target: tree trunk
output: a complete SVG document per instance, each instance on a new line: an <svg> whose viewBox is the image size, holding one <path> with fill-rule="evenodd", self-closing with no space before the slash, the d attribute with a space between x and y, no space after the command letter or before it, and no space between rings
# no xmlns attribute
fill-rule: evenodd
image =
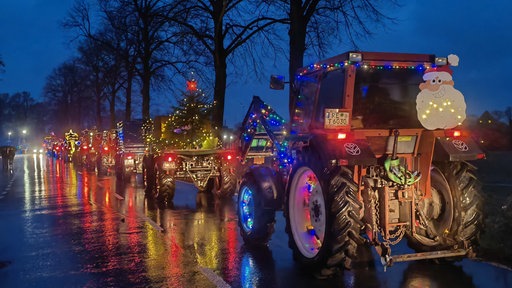
<svg viewBox="0 0 512 288"><path fill-rule="evenodd" d="M132 95L132 90L133 78L134 74L132 69L128 69L127 74L127 84L126 91L125 116L125 121L130 121L131 119L131 115Z"/></svg>
<svg viewBox="0 0 512 288"><path fill-rule="evenodd" d="M306 26L307 24L302 13L302 0L291 0L290 5L290 19L289 42L290 55L289 70L289 79L290 83L289 96L289 103L290 121L292 121L294 115L293 114L294 100L293 86L295 75L297 69L303 67L303 59L305 51L306 41Z"/></svg>
<svg viewBox="0 0 512 288"><path fill-rule="evenodd" d="M226 62L227 54L224 46L223 23L223 18L225 13L226 5L227 5L225 1L214 1L213 11L214 29L214 41L215 45L214 54L215 84L214 91L214 98L212 115L213 129L217 128L218 133L223 126L224 108L227 77L227 66Z"/></svg>
<svg viewBox="0 0 512 288"><path fill-rule="evenodd" d="M225 96L227 79L226 57L216 57L215 66L215 78L214 97L212 119L213 124L214 128L222 129L224 120L223 118L224 116Z"/></svg>
<svg viewBox="0 0 512 288"><path fill-rule="evenodd" d="M112 129L116 127L116 117L115 113L116 99L116 94L114 91L111 96L110 107L109 111L110 113L110 127L108 128Z"/></svg>
<svg viewBox="0 0 512 288"><path fill-rule="evenodd" d="M141 91L142 97L142 119L149 119L150 117L150 91L151 73L149 69L149 64L145 62L142 78L142 87Z"/></svg>
<svg viewBox="0 0 512 288"><path fill-rule="evenodd" d="M102 125L102 121L101 116L102 118L101 111L101 88L99 84L96 84L95 92L96 96L96 127L98 127L98 129L101 129ZM98 77L96 77L96 83L99 83Z"/></svg>

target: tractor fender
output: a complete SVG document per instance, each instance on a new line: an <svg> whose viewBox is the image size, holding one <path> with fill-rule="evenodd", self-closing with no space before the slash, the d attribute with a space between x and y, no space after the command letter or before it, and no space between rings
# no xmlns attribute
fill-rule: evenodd
<svg viewBox="0 0 512 288"><path fill-rule="evenodd" d="M263 166L253 166L249 168L248 174L250 174L255 178L256 182L260 186L257 193L262 193L263 204L263 208L270 209L278 210L282 208L283 202L284 189L284 185L280 175L275 171L269 167Z"/></svg>
<svg viewBox="0 0 512 288"><path fill-rule="evenodd" d="M437 137L435 142L433 160L436 161L464 161L481 159L485 158L485 154L471 137Z"/></svg>

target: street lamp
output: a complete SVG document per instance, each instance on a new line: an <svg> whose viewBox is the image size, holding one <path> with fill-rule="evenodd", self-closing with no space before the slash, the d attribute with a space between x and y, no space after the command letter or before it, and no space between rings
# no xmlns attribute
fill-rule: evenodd
<svg viewBox="0 0 512 288"><path fill-rule="evenodd" d="M8 133L8 142L10 145L11 141L11 137L12 133L10 130Z"/></svg>

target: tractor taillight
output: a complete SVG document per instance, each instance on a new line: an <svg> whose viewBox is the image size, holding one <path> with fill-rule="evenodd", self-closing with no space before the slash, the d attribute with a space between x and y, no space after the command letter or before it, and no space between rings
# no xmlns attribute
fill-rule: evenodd
<svg viewBox="0 0 512 288"><path fill-rule="evenodd" d="M462 131L460 130L445 130L445 136L449 137L453 137L454 138L462 136Z"/></svg>
<svg viewBox="0 0 512 288"><path fill-rule="evenodd" d="M338 133L337 138L338 139L346 139L347 138L347 134L345 133Z"/></svg>

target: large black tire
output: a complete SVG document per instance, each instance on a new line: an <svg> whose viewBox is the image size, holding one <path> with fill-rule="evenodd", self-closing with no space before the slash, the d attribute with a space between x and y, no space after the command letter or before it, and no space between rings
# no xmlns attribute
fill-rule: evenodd
<svg viewBox="0 0 512 288"><path fill-rule="evenodd" d="M482 227L481 198L480 186L474 172L475 168L466 162L450 162L448 163L436 163L431 172L432 198L423 200L419 203L418 208L425 217L421 217L420 213L416 211L416 219L420 220L420 225L416 227L416 235L408 234L408 243L410 247L419 252L442 250L456 248L477 249L478 240Z"/></svg>
<svg viewBox="0 0 512 288"><path fill-rule="evenodd" d="M245 244L249 246L260 246L267 245L274 231L275 217L275 208L268 204L274 200L269 198L272 193L266 193L277 184L272 181L276 181L271 169L267 167L256 167L244 175L239 189L237 207L238 224L240 232Z"/></svg>
<svg viewBox="0 0 512 288"><path fill-rule="evenodd" d="M217 189L213 189L212 191L216 199L219 200L230 198L235 194L237 183L237 177L234 171L234 168L224 164L221 169L221 176L214 181L217 181L216 186Z"/></svg>
<svg viewBox="0 0 512 288"><path fill-rule="evenodd" d="M172 206L175 193L176 185L174 177L172 175L163 173L158 176L158 201L161 203L167 204L168 206Z"/></svg>
<svg viewBox="0 0 512 288"><path fill-rule="evenodd" d="M340 267L350 269L357 255L357 248L365 242L361 235L363 224L360 219L362 204L357 198L357 185L352 179L351 171L343 167L338 167L327 173L319 165L320 161L316 159L306 163L300 163L293 169L287 190L284 211L284 215L286 219L286 229L289 239L289 246L293 252L293 258L309 271L313 272L316 277L323 278L332 276Z"/></svg>

